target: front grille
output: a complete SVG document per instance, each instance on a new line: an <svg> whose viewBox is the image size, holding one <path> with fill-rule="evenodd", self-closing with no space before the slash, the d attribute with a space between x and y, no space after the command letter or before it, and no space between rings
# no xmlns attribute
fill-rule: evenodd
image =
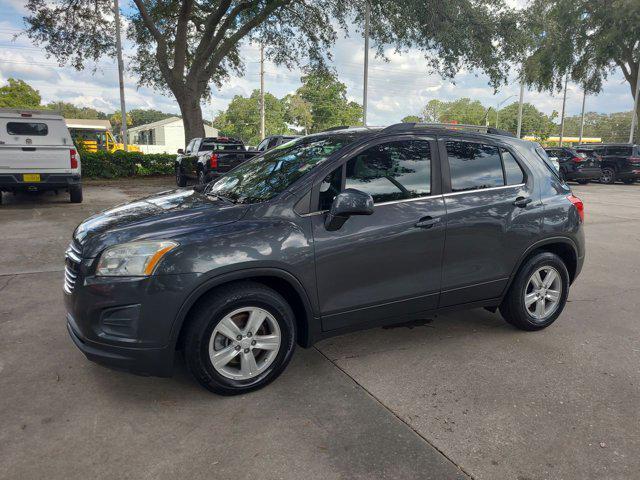
<svg viewBox="0 0 640 480"><path fill-rule="evenodd" d="M81 257L81 252L80 248L76 246L74 242L72 242L67 249L65 253L65 275L63 289L67 294L71 294L74 290L80 269Z"/></svg>

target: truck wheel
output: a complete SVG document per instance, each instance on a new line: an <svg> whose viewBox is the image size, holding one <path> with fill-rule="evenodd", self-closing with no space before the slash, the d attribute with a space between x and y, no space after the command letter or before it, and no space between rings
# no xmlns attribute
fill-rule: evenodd
<svg viewBox="0 0 640 480"><path fill-rule="evenodd" d="M69 188L70 198L70 202L73 203L82 203L83 199L82 186L78 185L74 185Z"/></svg>
<svg viewBox="0 0 640 480"><path fill-rule="evenodd" d="M182 187L186 187L187 185L187 180L185 176L181 174L180 168L176 167L176 180L177 186Z"/></svg>
<svg viewBox="0 0 640 480"><path fill-rule="evenodd" d="M553 323L562 312L566 303L570 283L567 269L561 258L551 252L541 252L528 259L520 269L500 307L500 313L507 322L522 330L533 331L545 328Z"/></svg>
<svg viewBox="0 0 640 480"><path fill-rule="evenodd" d="M615 179L616 175L614 169L610 167L606 167L602 169L602 173L600 179L600 183L607 184L611 184L615 183Z"/></svg>
<svg viewBox="0 0 640 480"><path fill-rule="evenodd" d="M197 307L186 328L184 347L184 352L187 368L202 386L215 393L226 395L235 395L262 388L280 375L292 357L295 347L295 322L293 312L284 298L274 290L254 282L240 282L218 288L215 292Z"/></svg>

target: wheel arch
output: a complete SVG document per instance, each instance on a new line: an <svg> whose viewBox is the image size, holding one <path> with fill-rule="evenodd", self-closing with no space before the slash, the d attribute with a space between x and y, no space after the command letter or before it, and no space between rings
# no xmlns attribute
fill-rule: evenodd
<svg viewBox="0 0 640 480"><path fill-rule="evenodd" d="M568 271L571 284L577 275L578 263L578 250L574 241L566 237L553 237L535 243L525 250L511 274L509 281L505 289L505 293L507 292L522 266L530 257L540 252L550 252L559 256L563 261Z"/></svg>
<svg viewBox="0 0 640 480"><path fill-rule="evenodd" d="M297 343L304 348L312 345L317 334L313 324L313 310L306 291L302 285L295 276L288 272L277 268L257 268L242 270L210 278L197 287L189 296L182 305L174 322L171 334L171 341L174 349L181 347L184 333L188 324L191 314L200 302L204 300L215 288L232 283L251 281L260 283L276 291L285 298L293 310L296 323L297 335Z"/></svg>

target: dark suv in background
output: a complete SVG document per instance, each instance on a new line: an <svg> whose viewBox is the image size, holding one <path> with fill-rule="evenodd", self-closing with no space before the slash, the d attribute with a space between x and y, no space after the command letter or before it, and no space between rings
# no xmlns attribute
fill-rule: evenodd
<svg viewBox="0 0 640 480"><path fill-rule="evenodd" d="M584 259L583 204L557 175L543 149L536 144L501 135L432 125L401 124L379 129L350 128L306 136L249 160L203 188L174 190L154 195L92 216L78 226L67 251L64 287L68 330L73 342L90 359L112 367L149 375L171 375L175 351L182 350L189 370L205 388L223 394L236 394L260 388L279 376L291 358L296 344L308 347L318 340L354 330L424 318L439 312L482 307L496 311L517 328L533 331L549 326L562 314L571 284L581 271Z"/></svg>
<svg viewBox="0 0 640 480"><path fill-rule="evenodd" d="M551 147L545 149L549 157L556 158L559 164L560 172L561 177L565 180L575 181L581 184L586 184L594 180L599 180L602 175L599 158L594 155L587 155L587 154L568 147Z"/></svg>
<svg viewBox="0 0 640 480"><path fill-rule="evenodd" d="M602 170L602 175L600 179L602 183L612 184L617 181L621 181L627 184L631 184L640 179L640 147L637 145L625 144L600 144L596 145L579 145L581 151L591 150L602 158L601 166Z"/></svg>

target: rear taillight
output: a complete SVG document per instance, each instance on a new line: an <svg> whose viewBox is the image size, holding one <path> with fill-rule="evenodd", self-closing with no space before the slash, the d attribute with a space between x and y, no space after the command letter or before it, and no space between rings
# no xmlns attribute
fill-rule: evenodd
<svg viewBox="0 0 640 480"><path fill-rule="evenodd" d="M571 160L575 163L581 163L586 160L585 159L581 157L577 156L573 156Z"/></svg>
<svg viewBox="0 0 640 480"><path fill-rule="evenodd" d="M581 199L572 194L568 196L567 197L567 198L575 207L579 215L581 223L582 222L584 222L584 205Z"/></svg>
<svg viewBox="0 0 640 480"><path fill-rule="evenodd" d="M77 169L78 167L78 158L77 153L75 149L70 149L70 168L73 169Z"/></svg>
<svg viewBox="0 0 640 480"><path fill-rule="evenodd" d="M636 164L640 163L640 157L636 156L631 156L633 157L629 157L629 161L632 163Z"/></svg>
<svg viewBox="0 0 640 480"><path fill-rule="evenodd" d="M210 157L210 168L215 169L217 169L218 165L218 154L214 153L212 153Z"/></svg>

